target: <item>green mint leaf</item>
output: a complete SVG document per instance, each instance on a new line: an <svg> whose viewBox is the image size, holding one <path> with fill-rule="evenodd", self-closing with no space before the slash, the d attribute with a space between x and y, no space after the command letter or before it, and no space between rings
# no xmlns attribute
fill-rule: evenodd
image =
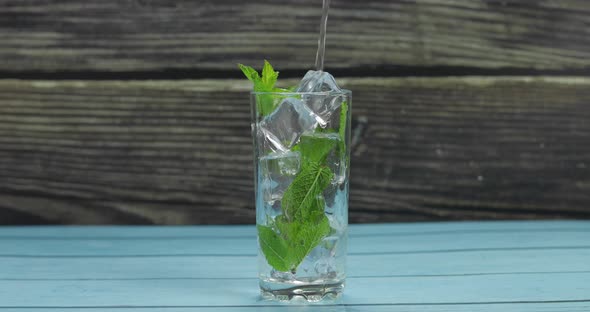
<svg viewBox="0 0 590 312"><path fill-rule="evenodd" d="M315 222L311 222L300 228L297 239L291 242L290 246L291 246L293 266L293 270L303 261L312 250L320 244L325 237L329 234L331 230L328 219L322 211L321 217Z"/></svg>
<svg viewBox="0 0 590 312"><path fill-rule="evenodd" d="M259 74L254 68L241 64L237 64L247 78L254 83L254 90L258 92L274 92L281 89L274 88L278 78L279 72L274 71L273 67L269 62L265 60L261 77Z"/></svg>
<svg viewBox="0 0 590 312"><path fill-rule="evenodd" d="M278 78L279 72L275 71L270 63L265 60L261 77L259 74L254 68L241 64L237 64L247 78L254 83L254 91L259 92L287 92L287 89L274 88ZM269 115L274 111L282 98L272 94L260 94L257 99L258 109L259 113L263 116Z"/></svg>
<svg viewBox="0 0 590 312"><path fill-rule="evenodd" d="M296 240L302 223L296 222L290 222L287 220L285 215L280 215L275 218L275 225L276 229L280 232L281 236L288 242L292 242Z"/></svg>
<svg viewBox="0 0 590 312"><path fill-rule="evenodd" d="M262 72L262 77L261 81L265 86L266 87L271 90L273 89L276 83L278 78L279 72L274 71L274 70L272 66L269 62L265 60Z"/></svg>
<svg viewBox="0 0 590 312"><path fill-rule="evenodd" d="M241 64L238 64L239 67L247 78L255 84L255 85L260 83L261 79L257 71L253 68L252 67Z"/></svg>
<svg viewBox="0 0 590 312"><path fill-rule="evenodd" d="M333 136L331 138L329 134L327 135L315 135L313 136L305 135L301 137L299 145L300 145L302 162L303 164L312 163L323 163L331 150L334 148L337 142Z"/></svg>
<svg viewBox="0 0 590 312"><path fill-rule="evenodd" d="M340 119L339 128L339 136L340 140L339 145L340 151L340 155L346 155L346 139L347 125L348 105L346 101L344 101L341 105ZM348 169L349 162L350 160L348 156L346 156L346 163Z"/></svg>
<svg viewBox="0 0 590 312"><path fill-rule="evenodd" d="M276 108L276 107L280 101L280 98L277 98L275 95L271 94L258 94L257 97L257 101L258 109L259 113L263 116L266 116L272 113ZM261 91L264 92L268 92L266 91Z"/></svg>
<svg viewBox="0 0 590 312"><path fill-rule="evenodd" d="M341 103L341 108L339 124L339 133L340 139L343 143L345 142L346 134L347 117L348 109L348 105L346 101L345 101Z"/></svg>
<svg viewBox="0 0 590 312"><path fill-rule="evenodd" d="M319 207L317 197L321 195L323 191L330 183L334 175L328 167L315 163L304 164L300 172L289 186L283 195L282 204L283 212L289 222L300 220L306 221L318 210L323 213L323 206Z"/></svg>
<svg viewBox="0 0 590 312"><path fill-rule="evenodd" d="M332 128L316 128L316 133L321 133L325 134L332 133L337 133L337 130L336 130Z"/></svg>
<svg viewBox="0 0 590 312"><path fill-rule="evenodd" d="M322 197L321 209L318 213L310 218L307 222L303 223L297 221L293 222L289 222L284 218L277 218L276 223L277 227L286 241L289 248L289 257L291 266L290 270L294 272L299 264L301 263L310 252L322 242L323 238L329 234L331 230L328 219L323 212L323 207L324 203Z"/></svg>
<svg viewBox="0 0 590 312"><path fill-rule="evenodd" d="M268 263L277 270L282 271L288 271L292 269L292 261L289 257L290 253L288 243L271 228L266 226L258 225L257 228L258 230L259 244Z"/></svg>

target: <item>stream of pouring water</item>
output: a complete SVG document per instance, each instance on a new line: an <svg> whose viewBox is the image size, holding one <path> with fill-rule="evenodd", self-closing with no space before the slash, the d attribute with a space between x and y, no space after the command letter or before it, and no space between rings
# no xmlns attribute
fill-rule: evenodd
<svg viewBox="0 0 590 312"><path fill-rule="evenodd" d="M321 20L320 29L320 34L318 42L318 48L316 56L316 61L315 66L317 71L323 71L324 65L325 45L326 35L326 31L328 15L330 0L323 0L322 16Z"/></svg>

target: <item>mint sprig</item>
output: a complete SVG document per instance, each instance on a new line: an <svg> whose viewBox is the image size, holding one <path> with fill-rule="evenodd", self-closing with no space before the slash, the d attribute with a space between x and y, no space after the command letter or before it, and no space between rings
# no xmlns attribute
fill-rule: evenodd
<svg viewBox="0 0 590 312"><path fill-rule="evenodd" d="M279 73L273 69L272 65L265 59L261 76L254 68L241 64L237 64L244 74L254 85L254 91L259 92L283 92L288 91L279 88L275 88ZM258 109L259 113L263 116L268 115L273 112L278 104L277 99L270 94L260 94L257 99Z"/></svg>
<svg viewBox="0 0 590 312"><path fill-rule="evenodd" d="M322 193L330 183L334 174L324 163L328 154L335 146L335 141L328 138L316 136L303 136L299 145L303 167L285 192L282 199L283 214L275 218L274 223L271 227L258 225L258 231L261 248L269 264L277 270L295 272L298 266L305 258L331 231L329 222L324 213L325 202Z"/></svg>

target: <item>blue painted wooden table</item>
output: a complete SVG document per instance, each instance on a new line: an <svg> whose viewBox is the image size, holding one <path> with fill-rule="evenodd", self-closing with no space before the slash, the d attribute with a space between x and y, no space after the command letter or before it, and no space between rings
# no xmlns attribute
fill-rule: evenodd
<svg viewBox="0 0 590 312"><path fill-rule="evenodd" d="M350 226L349 264L347 286L344 296L336 302L305 307L263 301L259 298L256 274L256 251L255 228L250 226L140 227L0 227L0 311L107 311L271 311L590 311L590 221L563 221L558 222L486 222L357 225Z"/></svg>

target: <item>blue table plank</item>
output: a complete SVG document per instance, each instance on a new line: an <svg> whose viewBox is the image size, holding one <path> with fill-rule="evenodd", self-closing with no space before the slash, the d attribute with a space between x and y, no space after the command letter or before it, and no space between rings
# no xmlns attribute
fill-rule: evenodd
<svg viewBox="0 0 590 312"><path fill-rule="evenodd" d="M344 297L338 303L314 311L531 311L588 311L590 299L590 222L578 221L554 222L485 222L359 225L351 226L349 277ZM253 226L205 226L201 227L39 227L33 228L11 227L0 228L0 310L16 309L20 311L45 309L50 310L77 307L82 310L101 311L100 306L109 309L139 311L143 308L170 311L188 311L196 308L200 311L253 311L257 309L275 309L274 303L259 301L256 276L255 231ZM296 308L280 305L281 309L287 311Z"/></svg>
<svg viewBox="0 0 590 312"><path fill-rule="evenodd" d="M252 306L269 304L258 299L257 281L249 279L228 279L226 280L120 280L98 281L0 281L0 288L4 296L1 306L8 307L28 306L32 307L53 306L76 307L127 306L147 307L152 306L188 306L197 307L220 306ZM345 304L371 305L406 304L444 304L457 303L516 302L571 301L590 300L590 273L557 273L555 274L533 274L519 275L517 279L510 275L444 276L420 277L386 277L354 279L347 284L347 292L341 302Z"/></svg>
<svg viewBox="0 0 590 312"><path fill-rule="evenodd" d="M7 226L0 228L0 238L30 238L34 239L57 238L83 239L90 238L101 238L114 239L137 238L144 239L211 237L240 237L247 236L256 237L255 227L246 225L216 226L168 226L164 227L144 226L54 226L19 227ZM413 223L389 224L356 224L351 226L350 232L351 236L382 235L388 235L392 233L399 235L416 235L446 233L471 232L477 233L488 232L518 231L522 232L537 231L549 231L556 230L565 231L590 230L590 223L586 221L575 221L497 221L463 222Z"/></svg>
<svg viewBox="0 0 590 312"><path fill-rule="evenodd" d="M153 257L79 258L0 258L0 279L126 279L165 278L176 279L189 278L196 279L211 278L256 278L256 257ZM423 254L357 256L353 255L348 257L348 273L349 277L407 275L448 275L522 273L531 272L590 272L590 249L576 250L533 250L485 251ZM223 268L223 270L211 270L210 267Z"/></svg>
<svg viewBox="0 0 590 312"><path fill-rule="evenodd" d="M475 304L415 305L404 304L380 306L356 305L324 305L302 306L298 305L282 306L278 307L274 306L238 307L237 308L203 307L196 308L192 307L177 307L139 308L127 309L124 307L115 308L111 307L107 308L70 308L66 310L69 312L109 312L118 311L151 312L155 311L164 312L214 312L227 311L254 312L265 311L302 312L426 312L471 312L475 311L482 312L514 311L523 312L558 312L562 311L573 312L586 312L590 311L590 303L586 302L547 302L543 303L516 303ZM64 311L64 308L23 308L16 309L4 308L2 312L39 312L37 311L49 312Z"/></svg>
<svg viewBox="0 0 590 312"><path fill-rule="evenodd" d="M257 246L254 236L241 236L220 238L214 237L184 237L179 238L169 237L161 238L153 237L149 239L142 238L108 239L91 238L83 239L70 239L66 237L45 239L41 245L36 239L0 239L0 257L13 256L78 256L118 256L125 255L134 256L167 255L255 255ZM364 254L376 252L390 253L433 252L480 249L551 248L590 247L590 229L555 229L550 231L540 230L531 230L527 232L517 229L501 231L491 231L478 233L468 232L422 233L418 235L403 235L392 233L370 236L351 235L349 242L351 254ZM233 243L231 248L227 247L228 243ZM358 232L353 225L353 232Z"/></svg>

